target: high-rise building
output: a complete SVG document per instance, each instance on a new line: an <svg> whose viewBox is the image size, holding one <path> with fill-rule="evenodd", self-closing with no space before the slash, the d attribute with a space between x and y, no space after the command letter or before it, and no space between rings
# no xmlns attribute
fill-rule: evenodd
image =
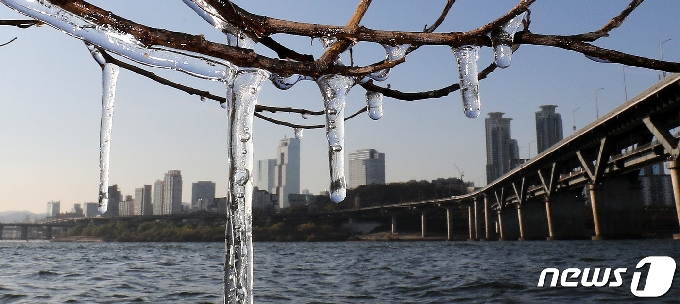
<svg viewBox="0 0 680 304"><path fill-rule="evenodd" d="M165 175L164 184L162 214L178 214L182 212L182 178L180 170L170 170Z"/></svg>
<svg viewBox="0 0 680 304"><path fill-rule="evenodd" d="M260 160L255 164L256 168L255 167L254 186L259 189L269 191L267 192L272 193L274 188L275 175L276 159L263 159L265 160Z"/></svg>
<svg viewBox="0 0 680 304"><path fill-rule="evenodd" d="M640 173L639 179L642 189L643 205L657 207L661 206L672 206L674 201L672 182L670 175L664 173L663 167L663 163L658 163L643 168Z"/></svg>
<svg viewBox="0 0 680 304"><path fill-rule="evenodd" d="M288 194L298 194L300 190L300 140L295 138L285 138L280 141L277 151L276 165L274 169L274 182L275 192L278 197L279 207L282 208L286 208L290 206L288 198Z"/></svg>
<svg viewBox="0 0 680 304"><path fill-rule="evenodd" d="M536 124L536 135L537 153L541 153L563 139L563 132L561 114L555 112L556 105L540 105L541 111L535 112Z"/></svg>
<svg viewBox="0 0 680 304"><path fill-rule="evenodd" d="M490 183L511 170L518 162L518 147L517 142L511 139L510 124L511 118L502 118L503 112L489 112L489 118L485 118L486 146L487 163L486 167L487 183Z"/></svg>
<svg viewBox="0 0 680 304"><path fill-rule="evenodd" d="M385 184L385 153L380 153L374 149L364 149L353 152L349 154L349 179L348 188L355 188L361 185L380 184Z"/></svg>
<svg viewBox="0 0 680 304"><path fill-rule="evenodd" d="M162 180L158 180L154 183L153 188L153 196L152 201L153 215L162 215L163 213L163 203L164 185L164 181Z"/></svg>
<svg viewBox="0 0 680 304"><path fill-rule="evenodd" d="M134 215L135 203L134 199L133 199L132 195L126 195L124 200L119 203L118 214L118 216L123 217L132 216Z"/></svg>
<svg viewBox="0 0 680 304"><path fill-rule="evenodd" d="M47 217L56 217L59 215L60 211L60 201L51 201L47 203Z"/></svg>
<svg viewBox="0 0 680 304"><path fill-rule="evenodd" d="M143 187L135 189L134 202L134 215L152 215L153 211L152 198L152 185L144 185Z"/></svg>
<svg viewBox="0 0 680 304"><path fill-rule="evenodd" d="M192 196L191 200L192 210L207 210L210 204L211 206L215 198L215 183L208 181L199 181L192 184Z"/></svg>
<svg viewBox="0 0 680 304"><path fill-rule="evenodd" d="M108 217L115 217L119 216L119 205L122 200L122 195L118 188L117 184L108 187L108 201L107 210L103 216Z"/></svg>
<svg viewBox="0 0 680 304"><path fill-rule="evenodd" d="M88 203L84 203L84 216L89 218L90 217L96 217L98 214L98 204L93 202L86 202Z"/></svg>

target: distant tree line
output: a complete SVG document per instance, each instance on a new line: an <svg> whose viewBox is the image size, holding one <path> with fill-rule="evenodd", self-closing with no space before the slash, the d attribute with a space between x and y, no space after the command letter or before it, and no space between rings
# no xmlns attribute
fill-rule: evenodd
<svg viewBox="0 0 680 304"><path fill-rule="evenodd" d="M131 225L126 222L118 221L109 223L96 225L95 224L79 225L68 230L66 237L86 237L99 238L105 241L130 242L224 242L225 225L186 224L182 225L152 221L146 222L136 225ZM292 225L281 222L266 226L253 226L254 241L346 241L352 236L348 233L342 232L330 225L319 225L310 222L297 225Z"/></svg>

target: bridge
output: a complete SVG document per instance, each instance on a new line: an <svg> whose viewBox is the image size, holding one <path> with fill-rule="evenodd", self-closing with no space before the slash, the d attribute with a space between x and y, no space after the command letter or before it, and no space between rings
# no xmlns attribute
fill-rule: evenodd
<svg viewBox="0 0 680 304"><path fill-rule="evenodd" d="M421 210L422 236L426 235L426 215L428 211L446 209L448 236L451 240L453 212L467 209L469 236L470 240L545 239L576 239L588 237L596 239L641 237L642 194L638 179L640 169L646 166L665 161L669 164L676 209L680 221L680 181L678 175L678 156L680 152L680 137L672 132L680 126L680 74L673 74L571 135L482 188L464 195L431 200L358 208L347 212L357 214L379 210L392 213L392 233L396 232L396 215L405 208ZM592 214L594 235L588 235L589 231L585 226L587 212ZM675 234L674 239L680 239L680 234Z"/></svg>

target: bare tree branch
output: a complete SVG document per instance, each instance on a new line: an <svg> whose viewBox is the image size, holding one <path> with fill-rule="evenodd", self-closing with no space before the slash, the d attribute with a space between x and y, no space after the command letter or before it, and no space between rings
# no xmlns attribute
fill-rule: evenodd
<svg viewBox="0 0 680 304"><path fill-rule="evenodd" d="M625 20L644 0L633 0L620 14L613 18L604 26L599 30L587 33L569 36L569 37L587 42L591 42L596 40L600 38L608 36L610 31L614 29L619 27Z"/></svg>
<svg viewBox="0 0 680 304"><path fill-rule="evenodd" d="M43 23L37 20L0 20L0 25L11 26L15 26L21 28L27 28L33 26L39 26L43 24Z"/></svg>
<svg viewBox="0 0 680 304"><path fill-rule="evenodd" d="M7 45L13 42L18 38L16 37L14 37L14 38L7 42L2 44L0 44L0 47Z"/></svg>

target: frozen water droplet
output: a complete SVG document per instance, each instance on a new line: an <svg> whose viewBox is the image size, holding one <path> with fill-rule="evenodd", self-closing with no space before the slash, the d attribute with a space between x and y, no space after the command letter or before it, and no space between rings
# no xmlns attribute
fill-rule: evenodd
<svg viewBox="0 0 680 304"><path fill-rule="evenodd" d="M378 92L367 91L366 94L367 108L369 117L374 120L379 120L383 115L383 109L382 111L383 102L382 104L383 94Z"/></svg>
<svg viewBox="0 0 680 304"><path fill-rule="evenodd" d="M303 119L308 119L310 116L310 114L308 113L302 113L301 115Z"/></svg>
<svg viewBox="0 0 680 304"><path fill-rule="evenodd" d="M494 47L496 62L495 60L496 65L500 68L506 68L510 66L512 58L512 47L508 45L497 45Z"/></svg>
<svg viewBox="0 0 680 304"><path fill-rule="evenodd" d="M224 102L220 103L220 105L223 109L227 109L227 105L228 106L227 102Z"/></svg>
<svg viewBox="0 0 680 304"><path fill-rule="evenodd" d="M295 128L294 130L295 138L297 139L301 139L303 137L303 133L304 129L300 128Z"/></svg>
<svg viewBox="0 0 680 304"><path fill-rule="evenodd" d="M337 203L341 202L345 199L346 195L346 189L342 188L343 189L337 189L337 190L330 193L330 197L333 202Z"/></svg>
<svg viewBox="0 0 680 304"><path fill-rule="evenodd" d="M282 90L286 90L292 87L304 77L301 76L296 74L290 75L282 75L272 74L272 78L271 76L270 79L274 85L278 88Z"/></svg>
<svg viewBox="0 0 680 304"><path fill-rule="evenodd" d="M330 197L333 202L337 203L341 202L345 199L346 195L346 185L345 180L343 175L341 178L332 181L330 187Z"/></svg>
<svg viewBox="0 0 680 304"><path fill-rule="evenodd" d="M200 96L200 100L203 102L207 101L206 100L205 96Z"/></svg>
<svg viewBox="0 0 680 304"><path fill-rule="evenodd" d="M337 152L343 151L342 150L342 146L340 145L332 145L331 147L332 151Z"/></svg>
<svg viewBox="0 0 680 304"><path fill-rule="evenodd" d="M246 169L240 169L236 170L234 178L236 184L237 184L241 186L245 186L249 179L249 171Z"/></svg>
<svg viewBox="0 0 680 304"><path fill-rule="evenodd" d="M240 140L243 142L245 142L251 139L251 134L248 132L244 132L240 134Z"/></svg>
<svg viewBox="0 0 680 304"><path fill-rule="evenodd" d="M329 36L323 36L319 38L319 39L324 49L326 49L332 46L337 40L337 38Z"/></svg>
<svg viewBox="0 0 680 304"><path fill-rule="evenodd" d="M492 41L494 48L496 65L500 68L508 68L512 59L512 45L515 34L525 18L527 12L524 12L514 17L505 24L494 30L491 35Z"/></svg>
<svg viewBox="0 0 680 304"><path fill-rule="evenodd" d="M480 114L481 102L479 97L478 74L477 62L479 46L463 46L458 48L453 48L453 51L458 63L460 81L459 81L465 115L469 118L477 118Z"/></svg>
<svg viewBox="0 0 680 304"><path fill-rule="evenodd" d="M338 113L338 111L336 109L332 108L330 109L328 109L327 112L328 115L337 115Z"/></svg>

